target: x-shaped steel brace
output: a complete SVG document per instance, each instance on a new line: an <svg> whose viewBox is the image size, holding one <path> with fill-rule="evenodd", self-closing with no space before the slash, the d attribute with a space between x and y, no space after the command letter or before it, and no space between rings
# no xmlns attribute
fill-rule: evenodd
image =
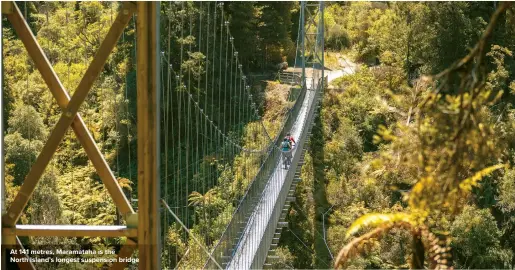
<svg viewBox="0 0 515 270"><path fill-rule="evenodd" d="M58 78L46 56L35 38L17 6L13 3L12 12L6 15L18 34L28 52L59 105L63 109L63 113L33 166L27 176L14 200L3 219L4 227L14 227L33 192L39 180L70 125L71 125L96 170L123 216L134 213L129 202L121 189L107 163L95 143L78 112L80 106L84 101L94 82L98 77L117 42L136 9L135 3L125 2L117 17L100 46L98 51L79 84L71 99Z"/></svg>

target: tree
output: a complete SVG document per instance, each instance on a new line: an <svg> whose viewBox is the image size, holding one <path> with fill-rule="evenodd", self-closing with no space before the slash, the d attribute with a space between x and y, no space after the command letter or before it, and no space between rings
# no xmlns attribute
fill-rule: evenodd
<svg viewBox="0 0 515 270"><path fill-rule="evenodd" d="M491 214L488 209L478 209L471 206L466 206L461 214L456 218L451 226L451 233L453 240L451 245L453 248L453 255L456 267L463 268L473 268L477 269L484 268L495 268L499 269L506 268L510 268L513 254L509 249L502 248L500 244L501 231L497 228L497 224L494 218Z"/></svg>
<svg viewBox="0 0 515 270"><path fill-rule="evenodd" d="M15 184L20 185L38 156L43 146L43 141L46 139L47 133L46 129L38 112L30 105L17 105L12 113L12 115L9 119L9 125L8 134L4 137L5 149L5 154L6 162L14 165L13 171L14 181Z"/></svg>
<svg viewBox="0 0 515 270"><path fill-rule="evenodd" d="M259 10L256 6L256 3L252 1L246 1L238 2L229 2L228 9L231 21L230 28L234 38L234 46L237 48L249 48L244 50L240 50L240 56L239 58L247 69L251 68L254 69L258 66L256 55L260 49L258 46L248 46L248 44L259 44L259 37L257 33L259 14Z"/></svg>
<svg viewBox="0 0 515 270"><path fill-rule="evenodd" d="M260 23L258 25L258 33L262 40L262 48L264 48L265 59L267 64L269 65L282 62L282 58L290 53L296 47L290 37L292 29L291 15L290 13L293 6L292 2L259 2L258 6L261 11Z"/></svg>

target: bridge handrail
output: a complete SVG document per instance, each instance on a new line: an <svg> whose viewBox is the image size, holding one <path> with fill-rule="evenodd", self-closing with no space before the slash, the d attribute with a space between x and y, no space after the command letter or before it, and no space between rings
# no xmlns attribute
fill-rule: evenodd
<svg viewBox="0 0 515 270"><path fill-rule="evenodd" d="M302 79L300 75L295 72L283 72L281 69L276 75L276 79L278 79L281 83L284 82L288 83L301 84ZM282 80L283 75L285 78L285 80Z"/></svg>

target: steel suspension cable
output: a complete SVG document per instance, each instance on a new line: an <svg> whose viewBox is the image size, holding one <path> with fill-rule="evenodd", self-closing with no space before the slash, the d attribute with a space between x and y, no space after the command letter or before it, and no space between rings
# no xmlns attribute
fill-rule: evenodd
<svg viewBox="0 0 515 270"><path fill-rule="evenodd" d="M205 198L206 195L206 170L204 162L199 162L199 175L200 183L201 187L199 188ZM199 30L199 51L202 52L202 17L203 15L202 2L200 3L199 22L200 20ZM196 131L198 135L200 133L204 134L207 133L207 120L201 117L200 113L198 113L201 128L201 132ZM204 58L206 62L204 73L208 74L208 70L207 62L209 58L207 55L207 45L209 47L208 29L206 29L206 40L205 38L206 48ZM202 148L200 156L202 161L207 153L207 141L205 136L202 136ZM206 197L204 200L204 204L201 210L202 212L203 222L206 223L207 221L207 214L205 205L206 201ZM207 244L207 237L210 229L204 226L201 236L203 236L204 243ZM203 77L199 71L198 85L199 101L201 100L200 93L201 85ZM209 11L206 12L204 8L204 10L207 14L207 21L206 26L209 22ZM204 97L208 96L207 95L207 87L204 87ZM199 61L199 70L201 70L202 66L202 61ZM207 103L208 102L204 101L204 107L207 111ZM209 7L209 2L207 4ZM205 80L207 83L207 78Z"/></svg>
<svg viewBox="0 0 515 270"><path fill-rule="evenodd" d="M223 102L223 115L225 116L226 114L227 100L227 72L228 68L227 66L228 62L229 40L229 36L228 21L225 21L224 24L226 28L226 32L225 51L225 56L224 81ZM228 129L227 128L226 122L226 117L223 117L222 123L221 125L223 129L223 132L227 134ZM224 148L224 157L226 153Z"/></svg>
<svg viewBox="0 0 515 270"><path fill-rule="evenodd" d="M168 63L167 66L167 95L165 103L165 113L166 117L165 124L165 163L166 161L165 170L165 199L168 204L169 189L168 186L168 179L169 175L168 170L168 166L169 140L170 142L169 133L169 126L170 122L169 119L171 116L171 129L174 130L173 121L173 114L170 113L170 104L173 97L171 87L172 89L172 79L170 69L172 69L172 65ZM167 46L168 56L172 55L171 54L171 34L172 20L168 15L168 27ZM169 213L165 212L165 228L163 236L163 243L166 243L166 238L168 234L169 227L168 214ZM175 164L175 141L172 134L172 154L171 158L172 160L172 164ZM167 262L171 265L170 259L171 249L170 245L167 245L168 259L170 260ZM172 4L173 3L169 2L169 12L173 11L172 10ZM176 259L177 262L177 253L175 253Z"/></svg>
<svg viewBox="0 0 515 270"><path fill-rule="evenodd" d="M204 116L210 124L212 126L222 139L224 139L229 142L229 143L235 147L240 149L246 152L253 153L263 153L267 151L268 147L268 146L261 149L250 149L243 146L239 144L233 139L228 135L224 133L221 127L217 126L214 120L208 115L206 113L204 108L200 107L199 102L194 98L192 94L186 94L188 99L192 102L194 106L200 113L200 114ZM172 69L171 72L175 72ZM166 61L166 59L163 60Z"/></svg>
<svg viewBox="0 0 515 270"><path fill-rule="evenodd" d="M178 131L179 129L179 154L178 152L179 159L177 171L179 171L181 167L182 163L182 149L181 145L182 140L181 133L182 127L181 122L182 116L183 90L184 92L182 81L182 66L179 67L178 83L178 87L177 91L179 100L178 124L179 126ZM184 14L180 13L181 17L180 28L181 33L180 44L180 63L183 64L184 38ZM184 190L184 186L181 180L181 174L179 174L178 184L180 184L179 189L180 191ZM188 210L182 209L180 214L181 218L184 218L184 214ZM181 12L185 11L184 10L184 2L181 2ZM184 243L188 240L186 234L183 239ZM178 200L182 200L181 196L177 196ZM178 201L176 206L180 205L179 201ZM187 190L185 196L187 199ZM185 204L188 203L186 199Z"/></svg>
<svg viewBox="0 0 515 270"><path fill-rule="evenodd" d="M190 98L186 101L188 101L187 105L186 130L186 166L189 166L191 159L191 155L189 151L192 139L192 126L190 120L192 119L191 114L191 98L192 94L191 87L191 69L187 71L188 78L187 89L187 93ZM186 185L185 202L188 203L189 194L191 194L190 189L190 171L186 169L186 182L185 180ZM190 7L188 6L187 12L189 20L189 31L188 40L192 35L192 16L190 11ZM191 226L189 225L190 219L189 206L186 210L186 225L189 229ZM188 56L192 50L192 42L188 42L189 43Z"/></svg>
<svg viewBox="0 0 515 270"><path fill-rule="evenodd" d="M235 47L231 46L231 52L230 59L231 57L230 64L229 85L229 112L226 118L229 118L229 128L225 130L227 134L231 134L228 132L230 132L232 125L231 121L232 113L232 93L232 86L233 60L234 48ZM234 39L231 35L230 40L230 41L232 45ZM230 157L231 160L234 155L234 152L233 154L231 150ZM226 85L224 93L227 92L227 79L226 81ZM228 69L229 68L226 68L226 73ZM227 72L226 74L226 79L227 77ZM225 101L227 104L227 99Z"/></svg>
<svg viewBox="0 0 515 270"><path fill-rule="evenodd" d="M199 145L200 143L199 138L199 134L204 131L202 129L203 126L201 122L203 120L200 115L200 111L196 111L196 141L197 139L196 146L196 160L200 160ZM202 11L203 9L202 2L200 2L199 13L199 20L198 37L199 35L198 51L201 52L202 48ZM201 190L201 194L205 195L205 188L202 183L198 182L203 180L201 174L200 176L202 163L198 163L197 171L196 174L197 178L195 182L197 184L197 188L194 190ZM199 74L197 80L198 80L197 85L197 95L200 101L201 78L202 78L201 74L202 62L200 59L198 66ZM207 230L202 231L201 227L200 235L204 234L204 239L207 234ZM206 139L202 138L203 141L202 146L202 154L205 146L205 140ZM203 206L201 210L205 211L205 204ZM205 203L206 197L204 199L203 205ZM207 216L203 215L204 219ZM208 220L203 220L204 223ZM202 188L198 187L202 185Z"/></svg>
<svg viewBox="0 0 515 270"><path fill-rule="evenodd" d="M222 75L222 60L223 34L223 28L224 23L223 18L224 20L223 13L224 15L223 9L224 3L222 2L220 3L221 15L220 36L219 60L219 82L218 101L218 109L220 112L221 108L221 95ZM218 122L220 125L221 121L221 113L218 113ZM225 151L226 150L222 149L222 156L225 156Z"/></svg>
<svg viewBox="0 0 515 270"><path fill-rule="evenodd" d="M216 1L214 6L213 29L213 46L212 67L213 65L212 72L211 85L213 89L215 86L215 72L216 66L215 68L216 48L216 44L217 38L216 40L217 33L216 29L217 21L217 7L218 3ZM210 92L212 92L211 99L213 103L214 101L214 93L215 93L214 89ZM211 106L211 115L214 116L214 107L212 103ZM210 128L211 134L214 134L214 130L212 125ZM212 186L215 184L216 180L215 179L211 185ZM216 138L218 138L218 136L216 133ZM217 145L218 144L218 140L216 140ZM217 153L214 155L217 156ZM207 98L207 93L206 96Z"/></svg>

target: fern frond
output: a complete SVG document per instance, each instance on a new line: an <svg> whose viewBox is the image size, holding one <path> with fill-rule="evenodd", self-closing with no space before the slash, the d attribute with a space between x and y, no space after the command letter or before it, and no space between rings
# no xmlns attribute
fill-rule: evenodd
<svg viewBox="0 0 515 270"><path fill-rule="evenodd" d="M194 191L188 196L189 206L196 206L202 204L204 200L204 196L200 193L196 191Z"/></svg>
<svg viewBox="0 0 515 270"><path fill-rule="evenodd" d="M420 228L420 232L423 240L424 247L428 254L429 269L442 270L453 270L452 263L452 255L450 246L450 238L446 238L442 240L435 236L426 226Z"/></svg>
<svg viewBox="0 0 515 270"><path fill-rule="evenodd" d="M367 214L359 218L351 225L347 231L346 235L346 239L347 239L354 234L364 227L373 226L375 227L389 223L393 223L402 221L403 222L411 223L412 219L411 215L406 213L402 213L384 214L373 213L371 214Z"/></svg>
<svg viewBox="0 0 515 270"><path fill-rule="evenodd" d="M396 222L387 223L383 223L373 230L361 236L354 239L342 248L336 258L334 267L336 269L343 268L348 259L352 258L357 254L362 251L363 245L361 244L371 239L380 240L384 234L388 232L394 228L402 228L406 229L411 232L415 230L414 226L409 222L397 220ZM371 214L361 217L369 216L375 214ZM397 214L389 214L392 216ZM379 213L374 215L380 215ZM410 215L404 214L408 216Z"/></svg>
<svg viewBox="0 0 515 270"><path fill-rule="evenodd" d="M339 269L339 268L344 266L348 259L355 256L359 251L360 242L361 243L372 238L380 239L380 236L387 232L393 228L393 224L389 224L375 229L372 231L352 240L352 241L343 247L340 251L335 261L335 269Z"/></svg>
<svg viewBox="0 0 515 270"><path fill-rule="evenodd" d="M364 247L367 246L362 243L366 243L372 239L379 240L392 229L395 228L405 229L406 231L410 232L413 237L420 238L425 249L428 253L429 257L430 269L441 270L453 270L451 258L451 254L449 245L450 243L448 238L447 241L442 241L435 236L426 226L417 226L410 221L410 215L402 213L397 214L390 214L391 218L389 223L383 223L373 230L361 236L356 238L351 241L341 249L335 261L334 269L343 268L349 259L364 251ZM407 222L401 219L407 219ZM370 214L373 215L380 215L378 214ZM397 215L397 217L392 216Z"/></svg>
<svg viewBox="0 0 515 270"><path fill-rule="evenodd" d="M491 166L483 169L476 173L471 177L465 179L459 184L459 188L463 191L468 192L470 192L475 185L476 187L478 183L481 179L490 174L494 171L502 168L507 166L504 164L496 164L498 165Z"/></svg>

